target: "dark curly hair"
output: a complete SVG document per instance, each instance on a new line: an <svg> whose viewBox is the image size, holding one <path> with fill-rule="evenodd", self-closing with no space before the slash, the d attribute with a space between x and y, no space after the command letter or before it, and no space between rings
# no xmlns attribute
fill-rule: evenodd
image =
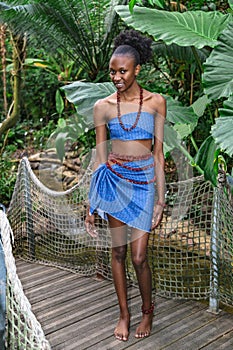
<svg viewBox="0 0 233 350"><path fill-rule="evenodd" d="M113 55L127 55L135 59L135 66L139 64L141 65L147 62L151 59L152 55L152 51L151 47L152 41L151 39L143 36L138 32L135 30L131 29L129 30L125 30L120 33L115 39L114 42Z"/></svg>

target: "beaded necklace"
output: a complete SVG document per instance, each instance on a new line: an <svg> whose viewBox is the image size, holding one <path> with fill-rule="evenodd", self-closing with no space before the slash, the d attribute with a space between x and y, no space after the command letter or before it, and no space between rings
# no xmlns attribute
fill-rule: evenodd
<svg viewBox="0 0 233 350"><path fill-rule="evenodd" d="M127 131L128 132L132 130L137 126L141 113L143 102L143 90L141 86L139 86L140 92L140 97L139 108L136 119L133 125L130 127L129 128L125 127L121 119L120 102L120 93L118 89L117 93L117 115L119 123L123 130Z"/></svg>

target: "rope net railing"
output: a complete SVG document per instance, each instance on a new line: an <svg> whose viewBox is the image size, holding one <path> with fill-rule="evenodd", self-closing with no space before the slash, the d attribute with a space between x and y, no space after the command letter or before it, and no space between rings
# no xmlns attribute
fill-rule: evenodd
<svg viewBox="0 0 233 350"><path fill-rule="evenodd" d="M223 303L227 305L233 305L233 208L232 197L230 202L226 200L226 194L224 188L221 188L215 191L215 199L213 208L214 220L214 229L211 237L213 244L212 243L211 266L211 284L213 285L212 292L214 298L216 293L218 299Z"/></svg>
<svg viewBox="0 0 233 350"><path fill-rule="evenodd" d="M162 296L178 298L207 299L213 293L211 289L212 281L216 284L216 271L220 272L217 278L218 288L214 292L221 301L229 305L233 305L233 247L233 238L232 234L233 222L232 207L226 194L222 189L213 189L212 185L201 177L197 177L187 180L167 184L166 203L163 220L159 228L150 234L148 253L152 269L154 291ZM21 160L14 192L8 212L8 216L14 235L14 253L24 259L36 261L66 269L87 276L99 274L106 278L111 280L111 236L106 222L96 216L96 224L99 235L97 239L90 237L85 230L84 223L86 212L87 199L92 171L92 157L79 183L67 191L60 192L52 191L39 181L38 177L33 173L27 158ZM128 277L132 283L137 282L129 256L126 264ZM217 221L217 240L212 241L213 219ZM216 190L219 198L217 215L215 209L216 199ZM213 252L217 252L217 259L213 259Z"/></svg>
<svg viewBox="0 0 233 350"><path fill-rule="evenodd" d="M5 213L0 209L0 228L5 259L5 264L7 277L6 290L6 321L5 344L5 348L9 350L50 350L51 348L48 341L46 339L40 324L37 320L31 309L31 306L24 292L16 271L15 259L12 253L12 246L13 234L9 222Z"/></svg>

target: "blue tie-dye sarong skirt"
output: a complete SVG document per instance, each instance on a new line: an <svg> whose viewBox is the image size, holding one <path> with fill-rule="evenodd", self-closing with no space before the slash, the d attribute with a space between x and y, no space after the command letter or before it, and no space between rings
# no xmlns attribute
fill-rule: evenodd
<svg viewBox="0 0 233 350"><path fill-rule="evenodd" d="M155 194L154 179L154 159L151 154L147 159L142 159L123 162L107 162L99 166L94 172L92 176L89 194L90 211L91 215L96 210L101 217L107 220L107 215L110 215L131 227L133 227L148 232L152 231L151 230Z"/></svg>

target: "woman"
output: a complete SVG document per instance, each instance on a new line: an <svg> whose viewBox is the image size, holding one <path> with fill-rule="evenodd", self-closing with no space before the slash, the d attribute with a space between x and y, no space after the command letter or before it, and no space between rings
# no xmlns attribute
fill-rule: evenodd
<svg viewBox="0 0 233 350"><path fill-rule="evenodd" d="M93 237L97 235L94 224L94 210L98 211L99 215L108 220L112 238L112 273L119 304L120 312L119 320L114 332L116 338L123 341L128 341L130 318L127 300L127 291L125 265L127 246L128 226L131 231L130 236L131 254L132 262L136 272L142 300L142 319L136 330L135 337L140 338L149 336L151 331L154 306L152 299L152 289L151 272L147 259L147 249L149 234L161 221L165 204L163 138L166 104L165 100L161 95L152 93L140 87L136 79L142 65L150 59L152 54L151 45L151 40L142 36L134 30L121 32L115 40L115 46L109 65L110 77L117 90L114 94L96 102L94 109L94 118L96 133L96 160L90 188L88 213L85 222L87 231ZM107 127L109 130L112 150L107 156ZM154 186L155 177L156 179L158 201L154 204L155 193Z"/></svg>

